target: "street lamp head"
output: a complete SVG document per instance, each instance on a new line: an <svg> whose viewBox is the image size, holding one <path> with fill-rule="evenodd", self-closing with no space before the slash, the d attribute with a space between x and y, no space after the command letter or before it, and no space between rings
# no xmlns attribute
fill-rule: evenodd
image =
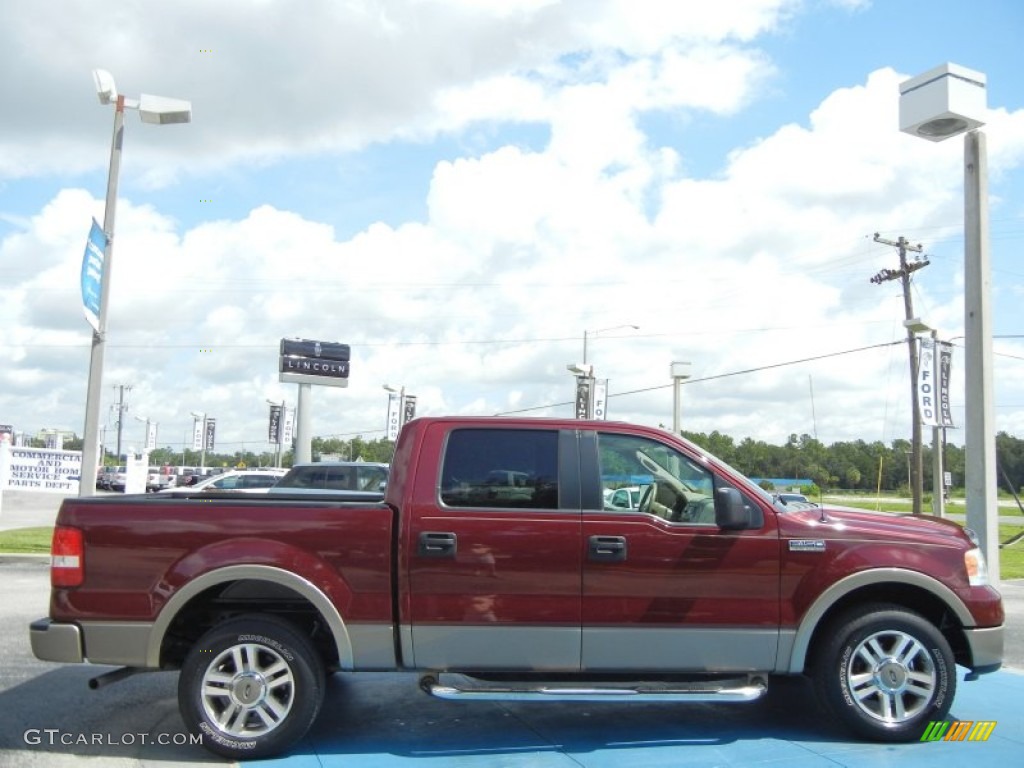
<svg viewBox="0 0 1024 768"><path fill-rule="evenodd" d="M690 369L691 363L687 361L673 361L670 366L670 377L674 379L687 379L691 377Z"/></svg>
<svg viewBox="0 0 1024 768"><path fill-rule="evenodd" d="M566 366L568 371L578 376L583 376L588 377L593 375L593 365L585 363L577 363L575 364L569 364Z"/></svg>
<svg viewBox="0 0 1024 768"><path fill-rule="evenodd" d="M986 78L984 74L952 63L946 63L900 84L899 121L901 131L931 141L938 142L982 126L986 107Z"/></svg>
<svg viewBox="0 0 1024 768"><path fill-rule="evenodd" d="M146 94L140 94L138 110L143 123L159 125L187 123L191 122L191 105L189 101Z"/></svg>
<svg viewBox="0 0 1024 768"><path fill-rule="evenodd" d="M116 101L118 95L113 77L108 71L100 69L96 69L92 71L93 77L100 103L105 105Z"/></svg>
<svg viewBox="0 0 1024 768"><path fill-rule="evenodd" d="M932 330L930 326L929 326L920 319L915 317L904 321L903 324L905 328L915 334L925 333Z"/></svg>

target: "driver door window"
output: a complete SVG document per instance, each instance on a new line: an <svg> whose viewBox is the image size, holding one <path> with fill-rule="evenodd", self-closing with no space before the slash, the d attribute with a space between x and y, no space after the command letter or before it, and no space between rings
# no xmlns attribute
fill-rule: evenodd
<svg viewBox="0 0 1024 768"><path fill-rule="evenodd" d="M657 516L672 523L696 525L715 525L713 475L706 469L670 447L649 439L628 435L601 433L599 437L599 449L602 492L605 510Z"/></svg>

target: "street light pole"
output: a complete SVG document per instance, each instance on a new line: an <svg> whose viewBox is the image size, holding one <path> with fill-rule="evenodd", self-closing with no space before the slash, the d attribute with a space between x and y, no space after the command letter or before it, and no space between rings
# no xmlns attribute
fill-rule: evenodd
<svg viewBox="0 0 1024 768"><path fill-rule="evenodd" d="M583 351L582 363L586 366L588 359L588 338L590 334L597 335L604 332L623 329L629 329L638 330L639 326L632 324L624 324L616 326L594 330L584 330L583 337Z"/></svg>
<svg viewBox="0 0 1024 768"><path fill-rule="evenodd" d="M670 375L673 380L673 433L678 436L681 431L681 384L683 380L690 378L690 362L672 362L670 368Z"/></svg>
<svg viewBox="0 0 1024 768"><path fill-rule="evenodd" d="M986 136L981 131L973 130L964 136L965 242L965 400L965 474L966 522L977 534L988 564L991 582L999 584L998 500L997 496L991 304L988 300L991 292L988 221Z"/></svg>
<svg viewBox="0 0 1024 768"><path fill-rule="evenodd" d="M117 192L123 140L124 112L126 108L138 110L143 122L158 124L186 123L191 121L191 104L186 101L142 94L139 99L129 99L117 93L113 77L105 70L93 70L93 77L101 105L115 103L114 122L105 203L103 228L105 236L104 260L100 289L100 302L97 314L97 327L93 329L85 415L80 490L80 496L94 496L97 464L100 406L111 277Z"/></svg>
<svg viewBox="0 0 1024 768"><path fill-rule="evenodd" d="M1000 579L991 319L990 297L991 289L988 222L988 191L986 137L979 129L986 115L986 75L949 62L900 84L899 122L901 131L931 141L940 141L964 133L964 151L965 401L965 471L966 523L976 534L987 563L990 583L998 584Z"/></svg>
<svg viewBox="0 0 1024 768"><path fill-rule="evenodd" d="M123 140L125 97L119 94L116 101L113 132L108 173L103 228L106 239L98 316L98 328L93 329L85 417L80 489L80 496L94 496L96 480L99 420L108 309L112 267L114 226L116 211L117 190ZM120 463L120 444L116 461Z"/></svg>

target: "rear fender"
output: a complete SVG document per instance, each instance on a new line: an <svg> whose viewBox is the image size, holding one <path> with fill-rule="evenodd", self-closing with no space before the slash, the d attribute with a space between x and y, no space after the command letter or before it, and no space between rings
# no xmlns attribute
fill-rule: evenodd
<svg viewBox="0 0 1024 768"><path fill-rule="evenodd" d="M340 668L353 669L353 649L351 639L338 607L348 605L352 592L331 567L309 553L278 542L247 539L243 541L225 542L192 553L176 563L154 589L154 595L167 597L156 618L149 639L146 656L147 667L159 667L160 650L167 631L175 617L193 599L206 590L217 585L242 580L264 581L290 589L311 603L329 627L336 645ZM236 547L240 542L249 562L219 566L212 564L226 560L221 555ZM288 569L279 566L287 562Z"/></svg>

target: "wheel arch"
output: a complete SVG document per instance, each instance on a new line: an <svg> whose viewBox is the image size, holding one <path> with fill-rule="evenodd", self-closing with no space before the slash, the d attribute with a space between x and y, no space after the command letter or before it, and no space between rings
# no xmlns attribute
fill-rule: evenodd
<svg viewBox="0 0 1024 768"><path fill-rule="evenodd" d="M868 570L851 575L833 584L816 599L804 614L797 629L787 659L785 652L780 660L781 671L794 674L803 673L823 632L827 632L832 619L854 606L871 603L888 603L901 606L923 615L945 636L951 647L958 663L969 663L970 655L962 628L975 626L975 620L962 600L949 588L934 578L919 572L896 568Z"/></svg>
<svg viewBox="0 0 1024 768"><path fill-rule="evenodd" d="M158 669L168 654L169 633L175 620L203 605L213 597L242 584L266 588L277 595L290 595L305 603L324 623L329 630L333 642L331 650L336 654L338 666L343 669L353 669L353 646L344 620L331 600L312 582L292 572L272 566L250 564L227 566L196 576L178 590L170 597L158 616L149 635L146 653L146 665ZM259 612L259 605L247 605L243 613Z"/></svg>

